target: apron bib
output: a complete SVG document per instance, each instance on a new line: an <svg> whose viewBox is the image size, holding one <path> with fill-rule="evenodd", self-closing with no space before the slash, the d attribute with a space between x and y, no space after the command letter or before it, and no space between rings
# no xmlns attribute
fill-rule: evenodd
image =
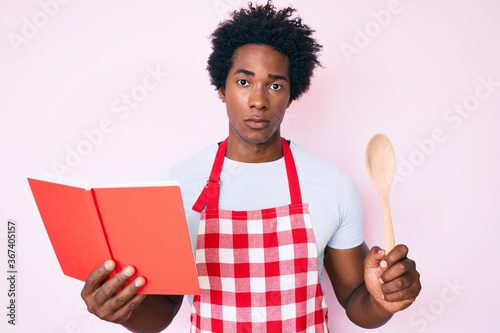
<svg viewBox="0 0 500 333"><path fill-rule="evenodd" d="M191 332L267 332L271 333L310 332L328 332L327 323L327 308L319 281L317 250L307 204L302 203L299 182L292 154L287 142L281 138L292 204L279 207L248 211L234 211L218 209L219 179L225 155L227 143L227 139L219 145L210 178L192 209L201 213L196 251L196 263L201 291L200 295L194 295L191 317Z"/></svg>

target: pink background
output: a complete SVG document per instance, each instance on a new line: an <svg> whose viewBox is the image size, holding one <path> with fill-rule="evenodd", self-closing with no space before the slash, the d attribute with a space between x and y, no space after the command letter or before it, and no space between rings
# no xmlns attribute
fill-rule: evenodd
<svg viewBox="0 0 500 333"><path fill-rule="evenodd" d="M364 157L366 143L373 134L384 131L392 140L397 156L397 175L391 200L397 242L408 245L422 275L423 291L415 304L376 332L495 332L500 298L498 257L500 165L500 42L500 3L492 0L309 1L275 1L279 5L293 4L324 46L321 60L325 66L317 70L309 93L290 107L282 129L284 135L316 150L350 173L359 187L366 210L366 239L369 245L383 245L381 215L377 195L366 171ZM1 332L125 332L122 327L101 322L87 313L79 295L83 283L62 275L25 179L55 172L54 165L67 168L65 176L96 185L155 179L169 166L228 134L225 111L210 84L205 69L210 47L207 37L229 10L245 4L244 0L143 1L0 1L0 122L2 171L0 181L0 239L2 267L6 267L7 219L17 220L18 232L17 254L18 266L17 327L7 325L7 279L0 278ZM332 332L363 332L350 323L328 287L331 327ZM167 332L188 332L189 308L185 305ZM126 105L121 96L133 94L135 100ZM69 152L79 150L84 156L68 157ZM155 69L159 74L156 81L147 76Z"/></svg>

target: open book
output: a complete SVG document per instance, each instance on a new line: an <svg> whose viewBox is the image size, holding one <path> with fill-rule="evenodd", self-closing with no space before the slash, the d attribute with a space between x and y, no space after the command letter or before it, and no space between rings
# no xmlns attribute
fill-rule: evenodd
<svg viewBox="0 0 500 333"><path fill-rule="evenodd" d="M80 280L85 281L90 273L107 259L113 259L116 263L116 269L112 276L129 264L136 268L136 274L146 278L146 285L138 292L144 294L199 294L199 285L179 185L170 183L159 183L152 186L142 186L108 187L88 189L47 181L28 178L29 183L44 225L64 274Z"/></svg>

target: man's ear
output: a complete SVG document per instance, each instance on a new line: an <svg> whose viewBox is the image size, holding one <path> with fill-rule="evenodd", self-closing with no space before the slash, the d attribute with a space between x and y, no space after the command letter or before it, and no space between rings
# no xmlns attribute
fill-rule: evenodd
<svg viewBox="0 0 500 333"><path fill-rule="evenodd" d="M218 94L220 99L221 99L224 104L225 102L226 97L225 93L225 89L224 87L220 87L218 90Z"/></svg>
<svg viewBox="0 0 500 333"><path fill-rule="evenodd" d="M289 106L290 108L291 103L292 105L293 100L290 100L288 103L286 108L288 109Z"/></svg>

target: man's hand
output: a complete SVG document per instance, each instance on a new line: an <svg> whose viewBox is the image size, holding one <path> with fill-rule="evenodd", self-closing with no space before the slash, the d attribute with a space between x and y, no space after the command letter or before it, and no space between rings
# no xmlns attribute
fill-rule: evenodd
<svg viewBox="0 0 500 333"><path fill-rule="evenodd" d="M395 313L408 307L414 302L421 290L420 275L416 269L415 262L407 257L408 249L405 245L397 245L391 252L386 255L385 251L377 247L373 247L369 252L364 261L364 276L366 287L368 291L376 302L386 311L390 313Z"/></svg>
<svg viewBox="0 0 500 333"><path fill-rule="evenodd" d="M142 301L147 296L135 294L145 283L144 277L138 277L127 285L130 278L135 272L134 268L130 266L125 267L122 271L106 281L105 280L115 267L115 263L109 259L100 266L89 275L82 291L81 296L85 302L89 311L101 319L111 322L121 324L128 320L132 312Z"/></svg>

